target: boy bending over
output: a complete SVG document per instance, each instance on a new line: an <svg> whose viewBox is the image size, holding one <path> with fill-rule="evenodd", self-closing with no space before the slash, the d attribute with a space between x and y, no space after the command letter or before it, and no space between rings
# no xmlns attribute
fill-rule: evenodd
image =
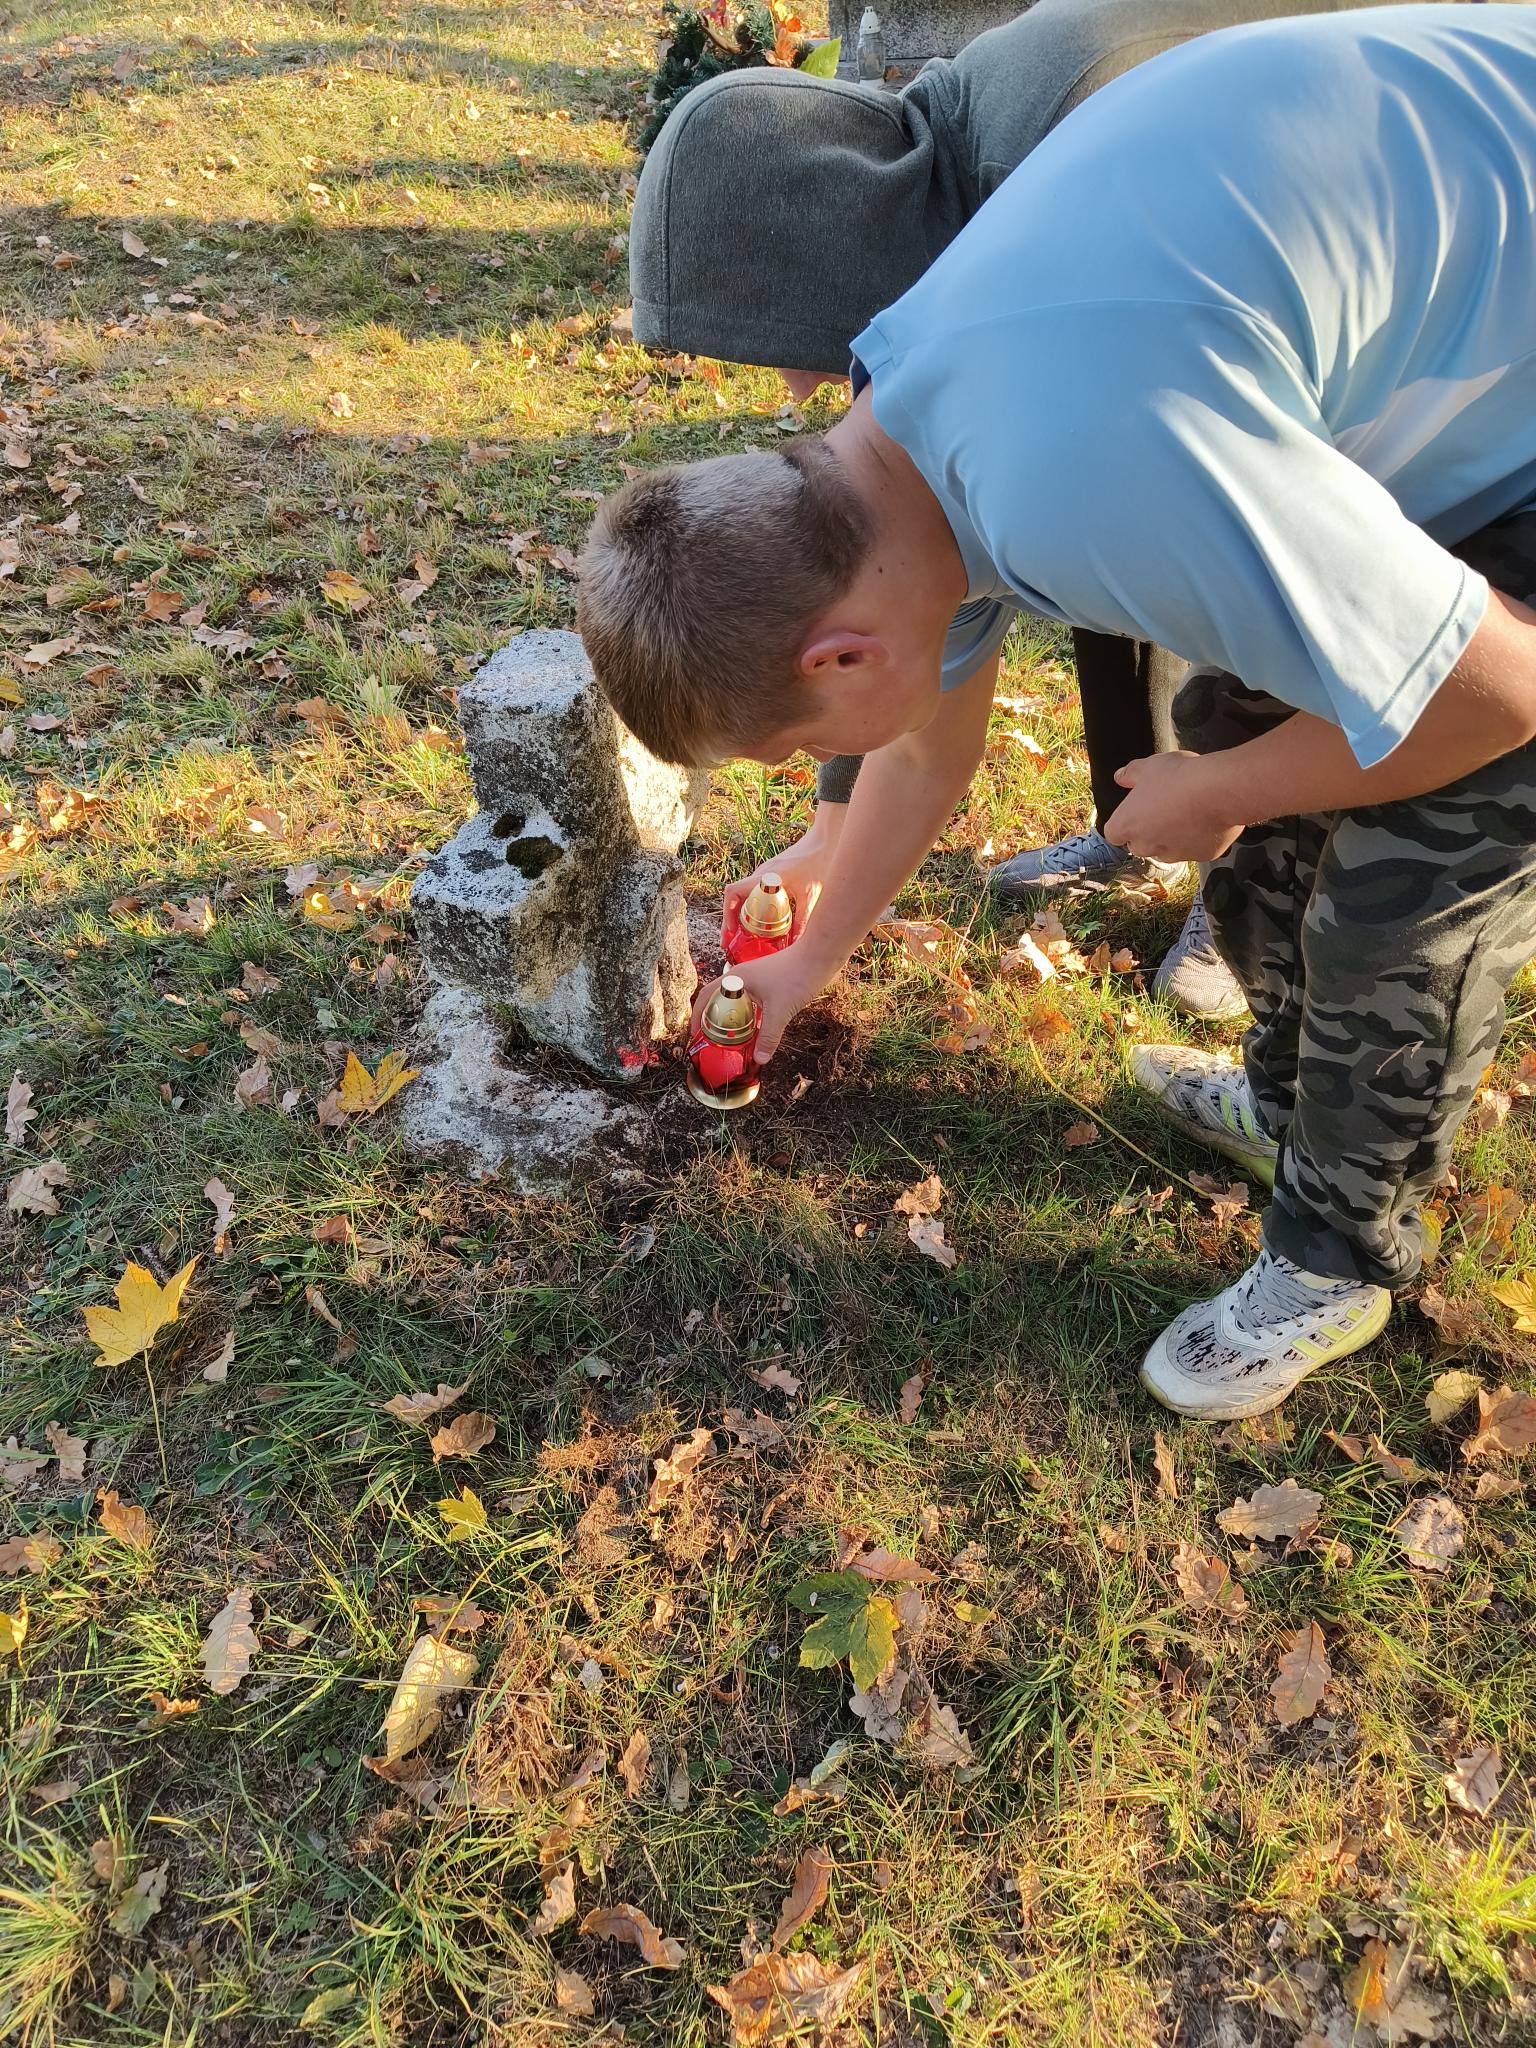
<svg viewBox="0 0 1536 2048"><path fill-rule="evenodd" d="M581 632L614 708L655 752L674 760L866 755L816 917L793 947L744 970L763 1011L759 1056L771 1057L789 1017L832 979L934 842L980 760L989 709L985 675L945 693L939 675L950 617L967 601L1005 599L1083 628L1162 644L1198 664L1174 706L1183 750L1130 763L1107 835L1147 859L1213 861L1208 910L1256 1016L1241 1067L1179 1046L1137 1048L1132 1071L1174 1121L1274 1185L1259 1258L1231 1288L1181 1314L1147 1353L1141 1377L1170 1408L1214 1419L1272 1408L1310 1371L1371 1341L1423 1256L1421 1211L1498 1039L1506 986L1530 952L1536 901L1536 381L1536 22L1526 8L1399 7L1241 27L1185 46L1106 86L1043 141L915 286L854 341L856 402L825 438L641 476L600 508L581 565Z"/></svg>

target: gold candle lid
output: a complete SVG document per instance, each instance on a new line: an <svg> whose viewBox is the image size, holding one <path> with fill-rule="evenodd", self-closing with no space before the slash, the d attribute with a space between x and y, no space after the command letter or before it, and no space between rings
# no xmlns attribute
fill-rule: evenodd
<svg viewBox="0 0 1536 2048"><path fill-rule="evenodd" d="M740 1045L754 1037L757 1027L756 1007L739 974L725 974L706 1008L702 1021L703 1033L713 1042L720 1045Z"/></svg>
<svg viewBox="0 0 1536 2048"><path fill-rule="evenodd" d="M770 872L762 875L741 907L739 919L742 928L755 936L776 938L786 936L792 928L794 912L792 902L779 876Z"/></svg>

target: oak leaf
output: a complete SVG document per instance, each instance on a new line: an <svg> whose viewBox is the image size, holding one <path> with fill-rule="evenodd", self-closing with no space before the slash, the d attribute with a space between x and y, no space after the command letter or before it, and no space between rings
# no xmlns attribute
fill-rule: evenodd
<svg viewBox="0 0 1536 2048"><path fill-rule="evenodd" d="M1098 1142L1102 1134L1099 1127L1089 1119L1073 1122L1063 1131L1061 1143L1065 1149L1072 1149L1088 1146Z"/></svg>
<svg viewBox="0 0 1536 2048"><path fill-rule="evenodd" d="M843 1970L806 1950L790 1955L777 1951L749 1965L723 1986L707 1986L709 1996L727 2012L731 2021L735 2048L760 2048L760 2044L805 2040L809 2030L827 2029L837 2020L863 1975L861 1964Z"/></svg>
<svg viewBox="0 0 1536 2048"><path fill-rule="evenodd" d="M654 1512L666 1505L679 1492L713 1447L714 1433L709 1428L699 1427L669 1454L655 1460L647 1507Z"/></svg>
<svg viewBox="0 0 1536 2048"><path fill-rule="evenodd" d="M1157 1491L1161 1496L1170 1500L1178 1500L1179 1494L1176 1468L1172 1453L1160 1430L1155 1430L1153 1459L1157 1482Z"/></svg>
<svg viewBox="0 0 1536 2048"><path fill-rule="evenodd" d="M934 1260L947 1269L953 1269L958 1261L958 1251L946 1241L944 1220L936 1216L912 1216L908 1222L907 1239L919 1253Z"/></svg>
<svg viewBox="0 0 1536 2048"><path fill-rule="evenodd" d="M497 1424L495 1417L480 1411L466 1411L435 1432L430 1439L434 1463L446 1458L471 1457L490 1443L496 1434Z"/></svg>
<svg viewBox="0 0 1536 2048"><path fill-rule="evenodd" d="M1393 1533L1411 1564L1425 1570L1443 1573L1465 1545L1466 1522L1461 1510L1449 1497L1442 1494L1424 1496L1412 1502L1394 1525Z"/></svg>
<svg viewBox="0 0 1536 2048"><path fill-rule="evenodd" d="M109 1926L117 1933L129 1937L142 1934L150 1921L161 1908L168 1880L168 1863L163 1863L142 1872L119 1900L109 1919Z"/></svg>
<svg viewBox="0 0 1536 2048"><path fill-rule="evenodd" d="M258 1106L270 1106L272 1101L272 1075L267 1056L263 1053L249 1066L236 1074L234 1090L236 1105L242 1109L249 1109Z"/></svg>
<svg viewBox="0 0 1536 2048"><path fill-rule="evenodd" d="M1444 1781L1450 1801L1459 1808L1480 1818L1486 1817L1501 1796L1500 1772L1501 1758L1497 1746L1485 1744L1476 1747L1467 1755L1457 1759L1451 1771L1445 1774Z"/></svg>
<svg viewBox="0 0 1536 2048"><path fill-rule="evenodd" d="M38 1113L32 1105L34 1091L18 1069L14 1074L7 1090L5 1133L7 1143L18 1147L26 1142L25 1133L26 1126Z"/></svg>
<svg viewBox="0 0 1536 2048"><path fill-rule="evenodd" d="M153 1539L153 1527L145 1510L138 1506L123 1503L116 1491L102 1489L97 1492L100 1524L106 1534L134 1549L147 1550Z"/></svg>
<svg viewBox="0 0 1536 2048"><path fill-rule="evenodd" d="M199 1651L206 1681L211 1691L221 1696L228 1695L237 1689L246 1675L252 1657L259 1645L252 1623L252 1594L248 1587L237 1587L229 1593L224 1606L214 1619Z"/></svg>
<svg viewBox="0 0 1536 2048"><path fill-rule="evenodd" d="M905 1751L915 1763L937 1770L966 1769L974 1766L975 1758L970 1740L959 1723L953 1709L940 1703L930 1694L908 1723Z"/></svg>
<svg viewBox="0 0 1536 2048"><path fill-rule="evenodd" d="M1321 1629L1315 1621L1309 1621L1299 1628L1280 1660L1278 1674L1269 1688L1276 1719L1284 1725L1293 1725L1316 1714L1332 1674Z"/></svg>
<svg viewBox="0 0 1536 2048"><path fill-rule="evenodd" d="M1226 1619L1237 1619L1247 1610L1245 1590L1235 1581L1226 1560L1204 1554L1194 1546L1181 1542L1175 1554L1174 1569L1175 1579L1186 1602L1195 1612L1210 1611Z"/></svg>
<svg viewBox="0 0 1536 2048"><path fill-rule="evenodd" d="M55 1539L45 1534L35 1532L12 1537L0 1543L0 1574L15 1575L23 1572L36 1573L44 1571L63 1554L63 1546Z"/></svg>
<svg viewBox="0 0 1536 2048"><path fill-rule="evenodd" d="M1219 1526L1228 1534L1260 1541L1296 1537L1315 1524L1322 1505L1322 1495L1309 1489L1300 1487L1294 1479L1288 1478L1279 1485L1268 1485L1257 1487L1251 1497L1241 1497L1216 1517Z"/></svg>
<svg viewBox="0 0 1536 2048"><path fill-rule="evenodd" d="M1412 1948L1390 1946L1375 1939L1367 1941L1361 1961L1345 1978L1344 1988L1354 2021L1372 2025L1385 2048L1414 2038L1432 2043L1444 2035L1444 2002L1438 1994L1422 1992L1412 1974Z"/></svg>
<svg viewBox="0 0 1536 2048"><path fill-rule="evenodd" d="M921 1372L910 1375L903 1383L899 1391L899 1414L902 1422L909 1424L915 1421L927 1386L927 1377Z"/></svg>
<svg viewBox="0 0 1536 2048"><path fill-rule="evenodd" d="M219 1177L211 1177L205 1185L203 1191L206 1199L213 1205L215 1211L213 1249L215 1255L222 1255L226 1248L228 1233L233 1216L234 1196Z"/></svg>
<svg viewBox="0 0 1536 2048"><path fill-rule="evenodd" d="M88 1449L86 1439L72 1435L65 1427L55 1421L50 1421L44 1428L44 1437L53 1450L58 1463L58 1475L62 1485L71 1486L83 1483Z"/></svg>
<svg viewBox="0 0 1536 2048"><path fill-rule="evenodd" d="M437 564L424 554L418 553L413 560L414 579L401 579L395 586L396 596L408 607L414 604L436 581L439 573Z"/></svg>
<svg viewBox="0 0 1536 2048"><path fill-rule="evenodd" d="M420 1391L398 1394L381 1404L384 1411L406 1422L420 1424L435 1414L457 1402L467 1390L463 1387L452 1387L440 1382L435 1393Z"/></svg>
<svg viewBox="0 0 1536 2048"><path fill-rule="evenodd" d="M576 2016L593 2016L595 2009L593 1994L585 1978L575 1971L567 1969L557 1964L554 1973L554 1991L557 2010Z"/></svg>
<svg viewBox="0 0 1536 2048"><path fill-rule="evenodd" d="M779 1950L814 1917L826 1900L833 1866L831 1858L823 1847L812 1847L801 1856L794 1871L791 1889L781 1908L770 1943L772 1950Z"/></svg>
<svg viewBox="0 0 1536 2048"><path fill-rule="evenodd" d="M571 1858L547 1861L541 1856L541 1879L544 1886L545 1896L531 1923L532 1932L546 1935L575 1916L575 1865Z"/></svg>
<svg viewBox="0 0 1536 2048"><path fill-rule="evenodd" d="M892 1206L894 1210L913 1219L935 1215L941 1206L944 1191L940 1177L936 1173L916 1182L893 1200Z"/></svg>
<svg viewBox="0 0 1536 2048"><path fill-rule="evenodd" d="M59 1204L53 1191L69 1184L70 1176L67 1167L59 1159L50 1159L36 1166L25 1168L10 1181L7 1191L7 1206L14 1214L28 1213L52 1216L59 1214Z"/></svg>
<svg viewBox="0 0 1536 2048"><path fill-rule="evenodd" d="M630 1944L638 1949L645 1964L670 1971L680 1968L687 1954L683 1942L663 1936L643 1911L633 1905L622 1903L613 1907L592 1910L581 1921L579 1931L596 1937Z"/></svg>
<svg viewBox="0 0 1536 2048"><path fill-rule="evenodd" d="M649 1737L643 1728L636 1728L618 1758L618 1768L629 1798L640 1798L650 1778L652 1763L652 1746Z"/></svg>
<svg viewBox="0 0 1536 2048"><path fill-rule="evenodd" d="M195 1256L162 1287L147 1270L130 1261L116 1286L117 1307L92 1306L83 1310L88 1332L98 1351L97 1364L106 1367L122 1364L149 1350L163 1326L177 1320L181 1299L198 1261Z"/></svg>

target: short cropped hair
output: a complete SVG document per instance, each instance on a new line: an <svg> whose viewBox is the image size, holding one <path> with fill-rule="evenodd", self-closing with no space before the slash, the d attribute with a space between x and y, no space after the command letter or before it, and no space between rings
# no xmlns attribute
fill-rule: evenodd
<svg viewBox="0 0 1536 2048"><path fill-rule="evenodd" d="M578 624L599 685L623 722L662 760L703 767L733 754L754 751L780 734L806 700L797 689L796 660L810 625L848 588L873 544L873 520L835 455L815 436L777 451L730 455L644 473L600 505L580 559Z"/></svg>

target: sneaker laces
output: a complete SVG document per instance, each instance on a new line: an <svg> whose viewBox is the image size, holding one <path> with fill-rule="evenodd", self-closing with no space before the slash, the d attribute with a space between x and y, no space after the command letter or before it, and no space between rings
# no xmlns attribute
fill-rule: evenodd
<svg viewBox="0 0 1536 2048"><path fill-rule="evenodd" d="M1246 1075L1241 1068L1194 1071L1176 1076L1175 1086L1178 1103L1192 1118L1214 1132L1231 1136L1240 1135L1257 1144L1273 1143L1258 1123ZM1230 1102L1237 1116L1237 1130L1223 1113L1223 1105Z"/></svg>
<svg viewBox="0 0 1536 2048"><path fill-rule="evenodd" d="M1283 1323L1314 1318L1321 1313L1347 1312L1354 1305L1340 1298L1361 1295L1363 1307L1373 1291L1350 1281L1331 1279L1320 1285L1307 1283L1300 1268L1264 1249L1236 1286L1232 1306L1236 1322L1249 1334L1260 1337Z"/></svg>
<svg viewBox="0 0 1536 2048"><path fill-rule="evenodd" d="M1197 952L1217 951L1205 907L1202 889L1196 889L1177 949L1182 956Z"/></svg>
<svg viewBox="0 0 1536 2048"><path fill-rule="evenodd" d="M1041 858L1042 872L1058 874L1118 863L1124 859L1124 854L1095 829L1068 837L1045 849Z"/></svg>

